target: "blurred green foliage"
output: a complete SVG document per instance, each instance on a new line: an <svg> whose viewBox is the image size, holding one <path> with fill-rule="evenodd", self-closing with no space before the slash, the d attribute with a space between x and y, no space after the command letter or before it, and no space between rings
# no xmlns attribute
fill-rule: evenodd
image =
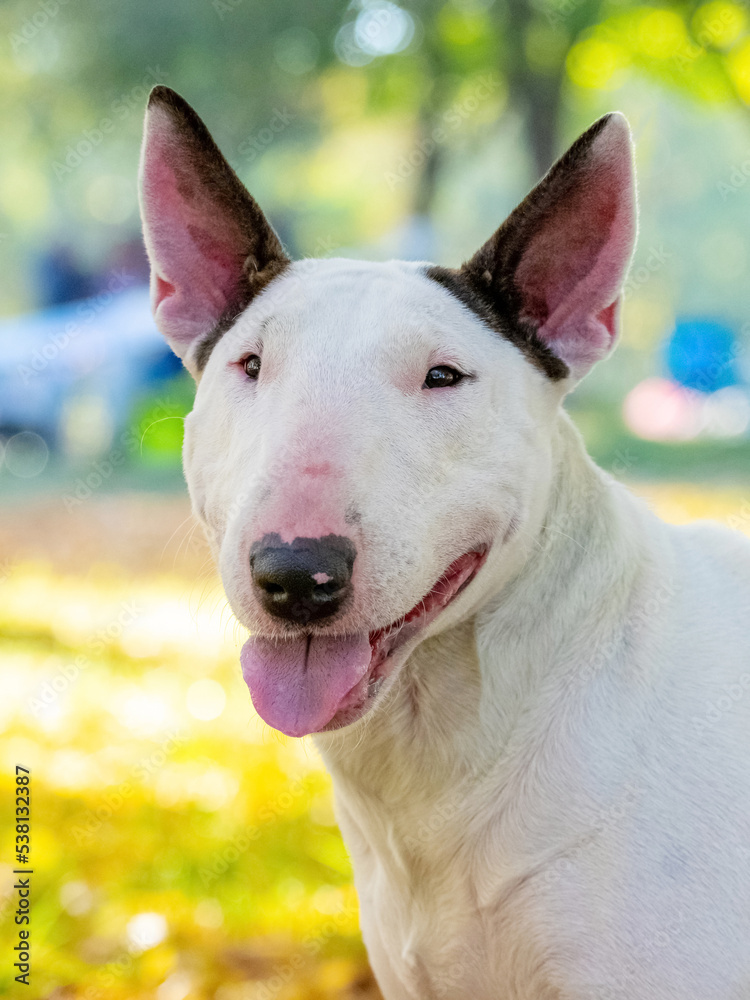
<svg viewBox="0 0 750 1000"><path fill-rule="evenodd" d="M44 243L65 241L92 267L116 256L112 248L137 232L135 173L144 103L149 88L160 81L182 91L208 121L233 164L271 210L282 234L296 252L318 255L376 239L413 213L431 214L443 165L457 144L486 145L496 125L515 113L524 121L527 182L544 170L569 136L590 119L598 95L614 92L626 79L647 78L702 102L745 107L750 100L750 40L746 7L731 0L645 5L619 0L414 0L399 6L384 0L318 0L313 4L292 0L180 0L173 4L148 0L7 0L0 8L0 259L4 274L2 312L13 312L34 301L31 260ZM442 125L445 138L436 143L429 138ZM401 170L401 184L383 183Z"/></svg>
<svg viewBox="0 0 750 1000"><path fill-rule="evenodd" d="M188 373L181 373L160 387L159 400L155 401L152 396L143 397L134 404L129 431L140 444L138 451L131 456L138 465L153 466L170 466L179 465L183 439L183 419L191 409L194 395L194 384ZM168 401L169 414L164 415L165 403L161 400Z"/></svg>

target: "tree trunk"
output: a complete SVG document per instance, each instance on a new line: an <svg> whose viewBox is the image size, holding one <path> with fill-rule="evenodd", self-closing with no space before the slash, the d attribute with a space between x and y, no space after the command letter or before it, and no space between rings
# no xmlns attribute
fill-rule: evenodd
<svg viewBox="0 0 750 1000"><path fill-rule="evenodd" d="M558 153L557 145L562 85L564 73L564 62L545 73L533 70L530 66L526 54L527 30L536 15L528 0L507 0L508 19L506 23L507 52L510 64L503 67L508 76L510 99L514 106L522 113L528 145L533 157L536 175L540 177L550 168Z"/></svg>

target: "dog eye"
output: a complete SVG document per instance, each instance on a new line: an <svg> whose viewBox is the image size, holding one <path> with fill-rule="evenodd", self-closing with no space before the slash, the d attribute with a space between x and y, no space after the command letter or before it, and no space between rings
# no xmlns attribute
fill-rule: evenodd
<svg viewBox="0 0 750 1000"><path fill-rule="evenodd" d="M454 385L461 381L465 376L463 373L447 365L433 367L429 370L426 376L424 386L426 388L435 388Z"/></svg>
<svg viewBox="0 0 750 1000"><path fill-rule="evenodd" d="M261 364L261 360L258 355L252 354L245 359L243 366L245 372L250 379L257 379L259 375Z"/></svg>

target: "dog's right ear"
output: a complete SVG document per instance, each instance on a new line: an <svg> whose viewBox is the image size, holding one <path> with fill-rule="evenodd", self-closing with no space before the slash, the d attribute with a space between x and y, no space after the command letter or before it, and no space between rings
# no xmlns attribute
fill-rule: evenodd
<svg viewBox="0 0 750 1000"><path fill-rule="evenodd" d="M139 176L141 211L145 243L151 266L151 303L158 328L197 379L212 346L257 293L290 262L269 222L220 152L201 119L180 96L164 85L152 89L147 108Z"/></svg>

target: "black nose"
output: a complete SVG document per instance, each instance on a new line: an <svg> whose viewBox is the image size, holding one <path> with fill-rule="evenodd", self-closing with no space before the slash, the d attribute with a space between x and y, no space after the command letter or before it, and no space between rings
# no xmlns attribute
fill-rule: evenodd
<svg viewBox="0 0 750 1000"><path fill-rule="evenodd" d="M330 618L342 608L351 591L351 579L356 550L352 542L343 536L329 535L319 538L296 538L290 543L283 542L278 534L268 534L252 545L250 552L251 575L258 595L266 611L276 617L303 624Z"/></svg>

